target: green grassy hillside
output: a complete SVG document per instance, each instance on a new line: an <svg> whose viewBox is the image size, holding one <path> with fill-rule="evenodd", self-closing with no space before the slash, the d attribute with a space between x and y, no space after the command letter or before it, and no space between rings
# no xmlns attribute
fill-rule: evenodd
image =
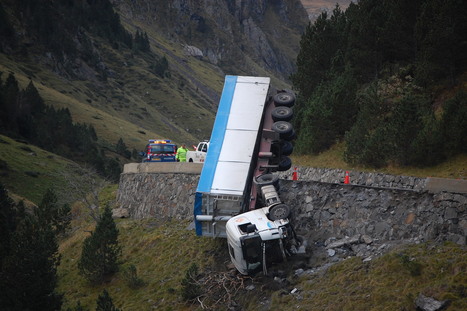
<svg viewBox="0 0 467 311"><path fill-rule="evenodd" d="M161 82L152 75L140 75L136 72L145 69L143 65L134 65L132 69L122 71L122 75L129 75L117 81L109 81L110 85L101 85L90 82L76 80L72 81L65 80L42 66L26 62L20 63L16 59L0 54L0 72L8 73L13 72L22 89L32 80L46 104L59 108L69 108L74 122L92 124L103 144L115 145L120 136L130 149L142 150L149 139L160 138L171 139L178 143L185 142L190 145L205 137L210 133L214 117L213 109L201 104L186 91L191 89L187 86L174 86L165 81ZM7 78L5 73L2 78ZM223 85L219 82L219 88Z"/></svg>
<svg viewBox="0 0 467 311"><path fill-rule="evenodd" d="M190 222L182 221L165 221L154 219L146 220L117 220L119 231L119 242L123 249L120 271L106 283L100 286L92 286L78 274L77 262L80 257L82 241L93 227L91 223L75 221L74 226L81 227L75 234L63 240L60 245L60 251L62 255L62 262L59 268L59 291L65 293L65 306L75 306L77 301L93 310L95 306L95 301L104 288L108 290L113 299L115 305L124 310L194 310L180 298L181 282L187 269L192 263L196 263L202 271L207 270L219 270L219 266L226 260L225 248L221 240L205 239L196 237L193 230L186 230ZM135 265L137 272L137 276L145 283L139 288L133 289L128 286L125 271L131 265Z"/></svg>
<svg viewBox="0 0 467 311"><path fill-rule="evenodd" d="M229 260L224 240L216 240L196 236L193 230L188 230L189 221L165 221L154 219L141 220L117 220L120 235L119 242L123 249L121 270L106 283L99 286L91 286L78 274L77 263L80 256L82 242L93 226L87 222L75 223L79 228L74 234L61 242L62 263L59 268L59 290L65 294L65 306L72 307L78 302L94 311L97 296L105 289L109 292L116 306L124 310L202 310L200 302L209 310L227 310L229 302L235 301L240 310L413 310L415 298L421 293L439 300L451 300L450 310L465 310L467 303L465 296L467 252L463 247L451 244L439 245L423 244L403 247L370 262L363 263L361 258L353 257L334 265L327 270L323 269L297 277L293 273L298 263L291 262L278 269L290 273L286 282L281 283L272 276L268 277L257 276L249 277L239 275L235 272L228 273L225 265ZM194 262L200 267L199 285L203 293L199 301L188 302L181 299L182 281L188 268ZM144 283L140 288L130 288L125 272L131 264L136 267L137 275ZM247 290L248 286L253 286L254 290ZM296 293L290 293L296 287Z"/></svg>
<svg viewBox="0 0 467 311"><path fill-rule="evenodd" d="M47 189L56 187L63 184L65 181L62 174L72 162L61 157L24 142L19 142L0 134L0 182L11 192L38 204ZM70 175L74 173L70 172Z"/></svg>

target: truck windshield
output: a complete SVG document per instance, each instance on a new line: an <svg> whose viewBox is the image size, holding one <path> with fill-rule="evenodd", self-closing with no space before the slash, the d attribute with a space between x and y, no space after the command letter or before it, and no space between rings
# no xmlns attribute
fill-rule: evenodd
<svg viewBox="0 0 467 311"><path fill-rule="evenodd" d="M251 235L249 236L245 236L241 238L242 249L243 251L243 256L247 263L249 264L260 263L262 260L262 241L260 236L258 235Z"/></svg>

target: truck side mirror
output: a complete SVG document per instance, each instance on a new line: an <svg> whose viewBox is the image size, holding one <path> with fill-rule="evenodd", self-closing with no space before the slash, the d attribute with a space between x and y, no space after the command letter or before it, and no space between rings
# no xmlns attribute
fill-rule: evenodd
<svg viewBox="0 0 467 311"><path fill-rule="evenodd" d="M246 229L247 233L253 233L255 232L257 228L255 224L249 224Z"/></svg>

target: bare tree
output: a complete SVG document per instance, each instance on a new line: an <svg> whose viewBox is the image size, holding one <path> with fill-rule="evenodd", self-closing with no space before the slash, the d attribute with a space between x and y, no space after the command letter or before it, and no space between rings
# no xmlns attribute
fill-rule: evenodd
<svg viewBox="0 0 467 311"><path fill-rule="evenodd" d="M104 178L101 177L94 169L76 164L69 164L66 169L60 173L61 177L66 183L59 188L64 191L61 194L66 196L65 200L72 202L82 202L89 212L89 214L96 222L100 219L99 212L99 195L103 188L104 188L111 183Z"/></svg>

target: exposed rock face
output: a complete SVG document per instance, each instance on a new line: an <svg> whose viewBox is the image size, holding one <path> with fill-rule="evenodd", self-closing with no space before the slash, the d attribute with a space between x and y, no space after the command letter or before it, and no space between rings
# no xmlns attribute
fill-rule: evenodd
<svg viewBox="0 0 467 311"><path fill-rule="evenodd" d="M436 311L444 309L448 304L448 301L438 301L430 297L427 297L422 294L420 294L417 298L415 302L417 308L423 311Z"/></svg>
<svg viewBox="0 0 467 311"><path fill-rule="evenodd" d="M202 58L204 56L202 51L198 48L194 46L192 46L186 45L184 48L184 52L185 54L190 56Z"/></svg>
<svg viewBox="0 0 467 311"><path fill-rule="evenodd" d="M157 31L164 33L169 39L200 49L206 60L221 67L226 74L254 74L251 66L255 64L285 80L293 71L295 67L295 59L299 49L299 41L302 33L308 22L307 14L300 0L277 0L273 1L261 0L223 0L203 1L177 0L161 1L139 0L112 0L114 4L125 18L138 21L149 26Z"/></svg>
<svg viewBox="0 0 467 311"><path fill-rule="evenodd" d="M349 5L351 2L351 0L323 0L319 1L313 0L301 0L302 3L306 10L307 10L310 20L316 20L319 15L324 11L331 12L335 7L337 3L339 5L341 9L346 9ZM354 3L356 2L355 0Z"/></svg>

